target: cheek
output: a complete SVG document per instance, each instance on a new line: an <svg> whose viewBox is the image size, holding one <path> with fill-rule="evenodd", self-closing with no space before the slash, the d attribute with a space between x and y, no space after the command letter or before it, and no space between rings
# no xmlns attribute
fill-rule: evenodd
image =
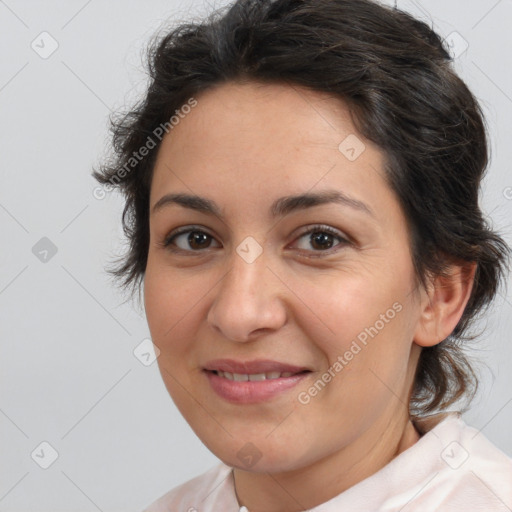
<svg viewBox="0 0 512 512"><path fill-rule="evenodd" d="M201 295L194 286L187 285L182 275L178 272L172 272L168 269L153 263L149 257L144 283L144 299L147 321L153 342L160 351L157 361L162 378L167 390L180 411L187 419L190 410L194 409L194 403L190 402L190 396L184 389L192 389L191 378L191 371L194 367L194 360L193 356L194 344L190 342L200 321L198 317L198 300Z"/></svg>
<svg viewBox="0 0 512 512"><path fill-rule="evenodd" d="M407 279L407 272L389 272L382 268L364 273L339 273L334 276L323 275L322 280L307 284L299 279L294 282L294 289L303 301L300 312L296 317L301 329L306 336L324 355L324 366L317 377L328 382L327 386L317 385L323 391L315 396L316 390L308 388L299 390L306 393L305 400L310 396L320 410L327 403L337 403L337 414L341 417L352 414L354 410L366 410L362 416L368 415L369 422L372 414L394 397L390 389L397 390L402 389L407 378L410 351L413 335L411 317L415 312L409 293L410 283Z"/></svg>
<svg viewBox="0 0 512 512"><path fill-rule="evenodd" d="M179 272L173 272L153 262L149 256L144 283L144 301L147 320L153 341L159 348L163 356L169 350L177 351L180 347L180 340L184 340L186 331L195 313L197 302L200 294L185 279Z"/></svg>
<svg viewBox="0 0 512 512"><path fill-rule="evenodd" d="M296 316L296 320L311 341L320 344L324 352L332 358L342 354L349 349L352 341L358 339L363 342L377 329L381 338L385 332L395 339L402 326L396 319L400 314L397 310L402 309L407 287L404 283L390 280L388 276L369 273L340 273L318 277L311 283L297 278L290 286L296 293L301 311Z"/></svg>

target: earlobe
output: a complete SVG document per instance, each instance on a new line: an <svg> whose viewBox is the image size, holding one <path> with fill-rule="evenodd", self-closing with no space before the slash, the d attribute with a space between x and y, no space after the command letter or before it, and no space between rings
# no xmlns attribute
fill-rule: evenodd
<svg viewBox="0 0 512 512"><path fill-rule="evenodd" d="M452 265L445 276L438 276L432 279L427 290L422 291L420 316L413 341L418 345L424 347L434 346L444 340L452 333L463 314L472 292L477 265L476 263L465 263L460 265Z"/></svg>

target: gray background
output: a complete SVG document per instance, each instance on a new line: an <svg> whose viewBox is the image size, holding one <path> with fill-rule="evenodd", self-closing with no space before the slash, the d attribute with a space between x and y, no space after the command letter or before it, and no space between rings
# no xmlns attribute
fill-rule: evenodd
<svg viewBox="0 0 512 512"><path fill-rule="evenodd" d="M100 198L90 171L108 151L107 115L136 99L146 84L141 62L145 43L171 17L174 23L196 17L227 2L171 0L137 1L34 1L0 0L0 216L1 236L0 265L0 324L2 356L0 360L0 511L138 511L171 488L211 467L218 460L201 444L175 408L162 383L156 363L147 366L132 353L149 334L142 309L119 294L104 271L105 264L124 249L120 226L121 200L114 192ZM484 210L511 243L512 181L510 166L512 155L512 68L510 64L512 0L430 0L422 2L403 0L397 6L431 22L444 37L451 37L457 69L481 101L488 120L492 142L492 161L483 196ZM500 448L512 456L512 400L511 295L502 294L483 322L487 332L472 353L481 360L482 390L465 420L479 429ZM46 470L41 467L53 461L53 448L59 456ZM59 46L51 56L52 43Z"/></svg>

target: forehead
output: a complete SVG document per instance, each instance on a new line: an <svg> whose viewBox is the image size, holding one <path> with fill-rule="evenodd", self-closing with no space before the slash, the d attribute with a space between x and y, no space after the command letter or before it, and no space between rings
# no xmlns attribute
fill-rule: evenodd
<svg viewBox="0 0 512 512"><path fill-rule="evenodd" d="M328 94L292 84L284 84L252 82L226 82L204 92L196 98L197 106L179 122L167 138L172 147L174 138L181 148L203 150L206 144L211 152L216 147L230 145L232 150L260 150L265 147L297 150L314 145L335 145L351 134L356 134L357 130L353 124L349 110L343 101Z"/></svg>
<svg viewBox="0 0 512 512"><path fill-rule="evenodd" d="M376 196L382 188L388 188L384 178L384 154L378 147L358 134L347 106L340 99L296 85L228 82L217 86L195 97L197 104L163 139L158 155L153 178L151 204L158 200L157 194L176 190L210 196L214 192L219 198L234 201L233 188L236 184L239 195L247 201L281 195L284 187L290 193L298 193L315 188L337 188L356 197L366 188L366 196L373 188Z"/></svg>

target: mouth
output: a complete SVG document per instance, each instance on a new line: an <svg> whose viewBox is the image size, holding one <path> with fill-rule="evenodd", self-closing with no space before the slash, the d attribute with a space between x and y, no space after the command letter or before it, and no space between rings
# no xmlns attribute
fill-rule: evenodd
<svg viewBox="0 0 512 512"><path fill-rule="evenodd" d="M215 370L204 370L218 376L232 381L240 382L244 382L248 381L255 382L268 380L272 380L291 377L297 375L301 375L306 373L310 373L310 370L305 370L298 372L281 372L275 371L260 373L233 373L225 371Z"/></svg>
<svg viewBox="0 0 512 512"><path fill-rule="evenodd" d="M307 366L299 366L274 360L262 359L247 361L238 361L231 359L217 359L208 362L204 366L204 370L209 371L235 375L268 375L272 378L276 378L275 374L289 374L294 375L306 371L311 371Z"/></svg>
<svg viewBox="0 0 512 512"><path fill-rule="evenodd" d="M261 360L242 362L224 359L209 362L203 369L214 392L223 399L229 402L237 404L253 404L267 401L291 389L313 372L309 368L291 365L277 361Z"/></svg>

